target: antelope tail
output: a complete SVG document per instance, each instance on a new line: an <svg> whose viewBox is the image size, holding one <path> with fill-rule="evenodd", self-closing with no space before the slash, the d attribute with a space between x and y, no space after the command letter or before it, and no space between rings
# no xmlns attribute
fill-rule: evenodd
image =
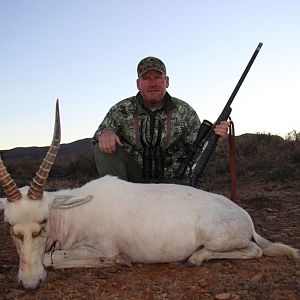
<svg viewBox="0 0 300 300"><path fill-rule="evenodd" d="M273 243L262 237L254 231L253 236L253 237L255 241L262 249L264 254L268 256L287 256L289 257L298 259L299 257L299 250L287 245L280 243Z"/></svg>

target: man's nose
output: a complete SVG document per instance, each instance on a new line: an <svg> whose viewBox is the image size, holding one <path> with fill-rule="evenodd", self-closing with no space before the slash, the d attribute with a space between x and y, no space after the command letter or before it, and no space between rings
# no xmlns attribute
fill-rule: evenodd
<svg viewBox="0 0 300 300"><path fill-rule="evenodd" d="M151 79L149 83L150 83L151 87L152 86L156 85L157 82L156 79Z"/></svg>

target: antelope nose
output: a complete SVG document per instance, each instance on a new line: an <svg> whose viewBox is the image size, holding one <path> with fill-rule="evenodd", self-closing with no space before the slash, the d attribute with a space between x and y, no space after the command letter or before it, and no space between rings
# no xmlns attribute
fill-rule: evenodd
<svg viewBox="0 0 300 300"><path fill-rule="evenodd" d="M19 283L23 288L28 289L32 289L32 290L36 289L42 284L43 280L41 279L39 279L37 283L33 285L23 284L25 283L21 280L20 279Z"/></svg>

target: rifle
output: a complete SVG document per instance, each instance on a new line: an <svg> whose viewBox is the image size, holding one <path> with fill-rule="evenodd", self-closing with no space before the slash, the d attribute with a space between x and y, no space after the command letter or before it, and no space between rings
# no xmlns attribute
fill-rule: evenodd
<svg viewBox="0 0 300 300"><path fill-rule="evenodd" d="M230 115L232 110L230 106L249 71L255 59L263 44L264 43L259 43L251 58L246 67L243 73L227 102L220 115L214 124L206 120L202 122L197 134L197 136L188 153L186 157L179 167L176 172L176 177L181 178L189 166L190 185L195 187L198 181L198 180L205 168L207 163L211 156L216 146L217 141L219 137L214 131L215 126L221 122L227 120Z"/></svg>

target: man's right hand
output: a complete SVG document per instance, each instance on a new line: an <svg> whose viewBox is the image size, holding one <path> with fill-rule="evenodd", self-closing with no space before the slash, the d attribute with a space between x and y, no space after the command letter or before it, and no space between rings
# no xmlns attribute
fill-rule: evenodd
<svg viewBox="0 0 300 300"><path fill-rule="evenodd" d="M111 130L107 129L105 129L99 137L99 143L98 141L100 151L105 152L103 153L111 154L115 152L116 150L116 145L118 145L122 147L125 146L121 142L119 138L116 134L116 133Z"/></svg>

